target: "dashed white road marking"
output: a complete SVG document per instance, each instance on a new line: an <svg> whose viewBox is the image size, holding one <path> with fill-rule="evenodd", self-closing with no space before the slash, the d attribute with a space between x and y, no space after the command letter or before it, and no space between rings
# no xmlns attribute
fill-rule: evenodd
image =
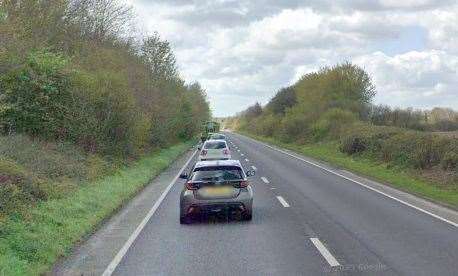
<svg viewBox="0 0 458 276"><path fill-rule="evenodd" d="M246 158L245 161L248 162L249 162L249 159Z"/></svg>
<svg viewBox="0 0 458 276"><path fill-rule="evenodd" d="M105 270L101 276L110 276L114 271L125 255L138 236L151 218L154 214L173 186L178 179L180 175L185 169L194 157L197 152L198 151L194 151L194 152L167 187L166 188L147 214L128 239Z"/></svg>
<svg viewBox="0 0 458 276"><path fill-rule="evenodd" d="M329 251L321 242L318 238L310 238L311 241L328 263L331 267L341 266L340 265L340 264Z"/></svg>
<svg viewBox="0 0 458 276"><path fill-rule="evenodd" d="M244 156L244 154L242 153L239 155Z"/></svg>
<svg viewBox="0 0 458 276"><path fill-rule="evenodd" d="M238 152L240 152L240 149L237 149Z"/></svg>
<svg viewBox="0 0 458 276"><path fill-rule="evenodd" d="M277 196L278 201L283 205L283 207L287 208L290 207L290 206L282 196Z"/></svg>
<svg viewBox="0 0 458 276"><path fill-rule="evenodd" d="M250 167L254 170L257 170L257 167L253 166Z"/></svg>
<svg viewBox="0 0 458 276"><path fill-rule="evenodd" d="M421 208L414 205L389 194L358 181L343 175L330 169L324 167L320 165L290 153L286 151L269 145L265 143L261 142L249 137L243 136L263 145L273 150L277 151L294 158L308 164L310 164L327 172L335 175L359 185L367 189L380 194L386 197L396 201L406 206L410 207L430 216L449 224L455 227L458 227L458 223L456 223L441 216Z"/></svg>
<svg viewBox="0 0 458 276"><path fill-rule="evenodd" d="M269 184L270 183L268 179L265 177L261 177L261 179L264 183Z"/></svg>
<svg viewBox="0 0 458 276"><path fill-rule="evenodd" d="M269 188L272 190L273 190L277 189L274 187Z"/></svg>

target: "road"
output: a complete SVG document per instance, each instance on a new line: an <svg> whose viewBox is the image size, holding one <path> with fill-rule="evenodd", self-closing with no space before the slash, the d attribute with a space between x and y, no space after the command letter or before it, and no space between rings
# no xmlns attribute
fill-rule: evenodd
<svg viewBox="0 0 458 276"><path fill-rule="evenodd" d="M256 176L252 177L250 182L254 190L254 216L252 222L241 222L224 218L210 218L191 225L180 225L178 221L178 202L183 180L176 180L155 211L127 249L114 264L113 275L458 275L458 229L456 224L413 207L356 183L349 178L333 173L326 168L317 166L243 136L228 133L233 158L241 160L246 169L256 169Z"/></svg>

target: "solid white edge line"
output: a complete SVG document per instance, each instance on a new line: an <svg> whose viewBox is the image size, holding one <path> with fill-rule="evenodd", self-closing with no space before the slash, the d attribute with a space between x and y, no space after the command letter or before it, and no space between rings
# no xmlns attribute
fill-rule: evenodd
<svg viewBox="0 0 458 276"><path fill-rule="evenodd" d="M147 214L119 251L105 270L101 276L111 276L114 271L125 255L131 246L143 229L154 214L173 186L178 179L183 170L185 169L194 157L197 151L194 152L177 174L172 181L166 188Z"/></svg>
<svg viewBox="0 0 458 276"><path fill-rule="evenodd" d="M261 179L264 183L269 184L270 183L268 179L265 177L261 177Z"/></svg>
<svg viewBox="0 0 458 276"><path fill-rule="evenodd" d="M250 167L254 170L257 170L257 167L253 166Z"/></svg>
<svg viewBox="0 0 458 276"><path fill-rule="evenodd" d="M310 238L311 241L320 253L328 263L331 267L341 266L340 265L340 264L329 251L321 242L318 238Z"/></svg>
<svg viewBox="0 0 458 276"><path fill-rule="evenodd" d="M287 155L299 160L317 167L323 170L338 176L355 183L368 189L383 195L400 203L410 207L433 217L449 224L453 226L458 228L458 223L456 223L440 216L425 210L421 208L409 203L388 194L377 189L350 178L338 173L317 164L304 159L289 153L283 150L276 148L264 143L248 137L246 137L276 151L280 152Z"/></svg>
<svg viewBox="0 0 458 276"><path fill-rule="evenodd" d="M278 200L283 206L283 207L287 208L290 207L290 206L282 196L276 196L276 197Z"/></svg>

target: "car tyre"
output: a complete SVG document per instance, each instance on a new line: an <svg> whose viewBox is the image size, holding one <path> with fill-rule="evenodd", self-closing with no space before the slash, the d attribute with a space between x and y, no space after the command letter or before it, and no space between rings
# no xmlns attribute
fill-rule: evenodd
<svg viewBox="0 0 458 276"><path fill-rule="evenodd" d="M245 221L251 221L252 219L252 213L250 212L245 212L247 213L243 213L242 216L242 220Z"/></svg>
<svg viewBox="0 0 458 276"><path fill-rule="evenodd" d="M180 224L191 224L191 220L189 216L180 216Z"/></svg>

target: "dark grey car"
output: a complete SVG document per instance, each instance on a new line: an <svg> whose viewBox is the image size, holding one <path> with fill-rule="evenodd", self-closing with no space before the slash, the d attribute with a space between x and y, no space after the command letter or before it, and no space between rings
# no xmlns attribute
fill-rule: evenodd
<svg viewBox="0 0 458 276"><path fill-rule="evenodd" d="M199 214L225 212L229 213L236 212L240 212L242 220L252 220L253 191L246 177L255 175L255 171L244 171L240 161L236 160L217 160L215 161L200 161L196 163L189 174L182 174L181 178L187 179L180 196L180 224L191 223L192 218Z"/></svg>

